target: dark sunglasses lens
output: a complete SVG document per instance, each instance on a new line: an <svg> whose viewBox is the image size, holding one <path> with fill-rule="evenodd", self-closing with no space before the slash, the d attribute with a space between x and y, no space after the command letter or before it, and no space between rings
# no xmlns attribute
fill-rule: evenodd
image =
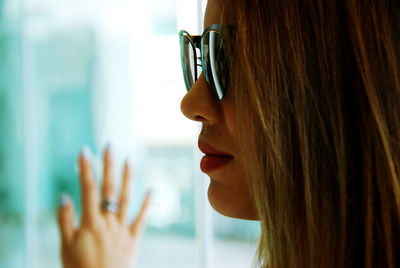
<svg viewBox="0 0 400 268"><path fill-rule="evenodd" d="M208 66L203 69L205 77L207 81L215 91L216 97L220 100L222 100L225 94L227 86L228 78L228 71L226 49L225 41L222 35L218 32L214 31L210 31L204 38L203 43L203 66Z"/></svg>
<svg viewBox="0 0 400 268"><path fill-rule="evenodd" d="M185 84L188 91L194 84L197 78L196 75L195 71L196 65L195 60L195 49L192 44L188 36L181 34L180 38L181 58L181 62L184 76Z"/></svg>

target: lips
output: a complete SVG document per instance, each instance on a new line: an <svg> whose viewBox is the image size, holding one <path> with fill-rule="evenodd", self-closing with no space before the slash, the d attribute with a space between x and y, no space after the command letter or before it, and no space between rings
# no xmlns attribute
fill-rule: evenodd
<svg viewBox="0 0 400 268"><path fill-rule="evenodd" d="M205 154L200 163L200 167L203 173L208 173L224 166L234 159L232 158L235 158L231 155L222 151L216 149L211 146L204 141L200 139L199 140L198 144L200 151L201 151Z"/></svg>

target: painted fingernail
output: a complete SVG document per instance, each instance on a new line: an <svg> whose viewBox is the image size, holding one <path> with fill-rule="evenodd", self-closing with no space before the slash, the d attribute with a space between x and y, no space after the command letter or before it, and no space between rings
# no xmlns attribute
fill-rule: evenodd
<svg viewBox="0 0 400 268"><path fill-rule="evenodd" d="M113 151L113 149L111 143L108 143L106 147L106 152L110 155L112 155Z"/></svg>
<svg viewBox="0 0 400 268"><path fill-rule="evenodd" d="M81 153L83 158L87 160L91 159L90 158L90 150L88 146L86 144L84 147L83 145L82 151Z"/></svg>
<svg viewBox="0 0 400 268"><path fill-rule="evenodd" d="M66 207L68 205L69 199L67 195L68 194L63 193L60 195L59 202L59 206L62 207Z"/></svg>
<svg viewBox="0 0 400 268"><path fill-rule="evenodd" d="M128 169L132 170L133 166L133 162L131 158L132 157L128 157L126 160L126 162L125 162Z"/></svg>

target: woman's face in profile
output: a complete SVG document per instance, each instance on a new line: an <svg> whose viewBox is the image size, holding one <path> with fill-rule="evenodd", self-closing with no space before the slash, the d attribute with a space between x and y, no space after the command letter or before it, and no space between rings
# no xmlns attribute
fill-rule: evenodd
<svg viewBox="0 0 400 268"><path fill-rule="evenodd" d="M234 111L232 97L228 88L223 100L219 102L210 92L209 87L202 73L199 78L182 100L181 105L182 113L191 120L202 122L202 130L199 136L199 148L205 155L202 160L200 166L203 172L207 174L210 178L210 183L208 191L208 198L213 208L220 213L230 217L246 219L257 219L252 200L250 196L243 166L243 164L246 159L240 152L239 145L234 131L236 122L233 117ZM204 21L204 30L211 25L220 23L221 12L217 0L208 0Z"/></svg>

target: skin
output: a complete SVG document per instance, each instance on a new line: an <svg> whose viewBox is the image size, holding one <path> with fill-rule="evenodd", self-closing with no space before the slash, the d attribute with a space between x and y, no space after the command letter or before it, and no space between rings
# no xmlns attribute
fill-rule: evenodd
<svg viewBox="0 0 400 268"><path fill-rule="evenodd" d="M228 89L223 100L219 102L211 95L206 80L202 74L192 88L187 93L182 100L181 105L181 111L187 118L202 123L202 128L199 138L216 149L224 152L235 157L228 164L217 169L207 172L210 178L210 183L208 191L208 199L213 208L220 213L226 216L243 219L248 219L255 220L257 218L251 197L248 190L248 183L244 174L243 164L245 160L240 153L235 130L234 110L232 97ZM221 16L221 10L218 4L217 0L208 0L204 21L204 29L213 24L219 24Z"/></svg>
<svg viewBox="0 0 400 268"><path fill-rule="evenodd" d="M124 168L122 188L119 194L120 210L118 214L100 210L100 196L105 199L116 196L115 185L113 173L113 157L109 150L105 150L104 155L102 187L100 194L93 175L91 161L87 154L81 154L79 158L82 210L82 216L79 226L74 226L75 218L74 205L70 199L58 209L58 221L61 237L61 250L63 266L67 268L109 268L113 267L126 268L131 268L135 261L139 241L145 227L145 220L150 200L150 195L148 191L137 216L130 224L127 219L127 215L130 193L129 193L132 171L130 165L126 164ZM228 89L223 101L219 102L211 95L203 75L202 74L191 90L186 94L181 103L181 109L183 114L190 119L202 123L202 130L198 138L217 149L233 156L232 160L227 164L217 169L207 172L210 178L208 193L209 200L214 209L222 214L230 217L253 220L257 218L249 191L243 167L246 160L240 153L235 130L234 110L232 98ZM220 10L216 0L209 0L207 6L204 22L204 28L220 22Z"/></svg>
<svg viewBox="0 0 400 268"><path fill-rule="evenodd" d="M148 192L138 215L132 223L128 223L127 219L127 215L129 200L129 186L131 182L131 177L132 171L130 165L126 163L124 169L122 187L119 197L120 208L119 213L114 213L101 210L99 205L100 201L100 194L93 175L90 158L81 153L79 159L82 207L82 216L80 226L74 227L74 215L75 215L73 203L68 199L67 203L59 208L58 216L58 220L61 236L61 249L63 266L67 268L107 268L112 267L131 268L135 261L137 249L140 238L145 226L145 217L150 200L150 196ZM114 183L113 170L113 160L112 155L108 149L104 154L104 166L101 197L108 198L116 196Z"/></svg>

